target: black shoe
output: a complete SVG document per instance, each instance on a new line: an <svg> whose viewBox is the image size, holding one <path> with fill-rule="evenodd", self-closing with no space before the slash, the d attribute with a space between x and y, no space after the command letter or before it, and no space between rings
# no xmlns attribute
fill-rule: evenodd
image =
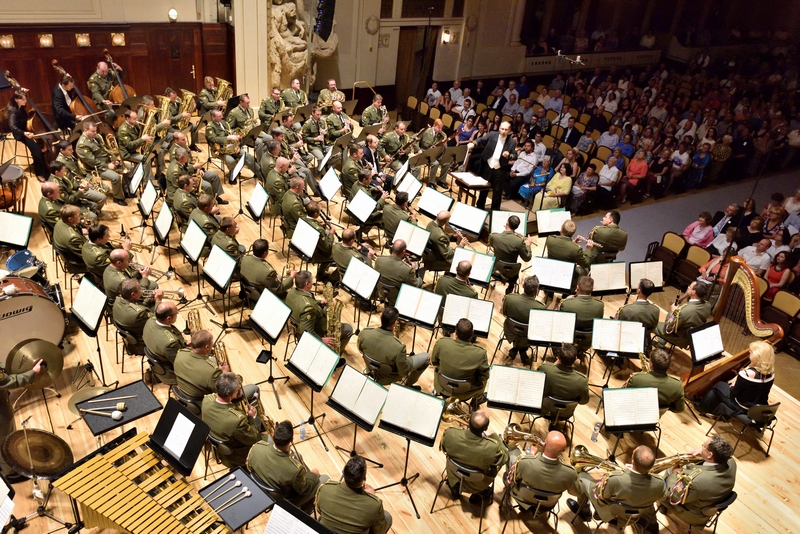
<svg viewBox="0 0 800 534"><path fill-rule="evenodd" d="M128 205L125 199L116 199L115 198L114 203L120 206L126 206Z"/></svg>
<svg viewBox="0 0 800 534"><path fill-rule="evenodd" d="M235 185L237 183L237 179L235 178L230 178L229 177L228 182L231 185Z"/></svg>
<svg viewBox="0 0 800 534"><path fill-rule="evenodd" d="M567 501L568 508L575 514L584 522L591 520L592 514L588 506L581 508L577 500L569 498Z"/></svg>
<svg viewBox="0 0 800 534"><path fill-rule="evenodd" d="M422 390L421 386L415 385L411 385L413 386L407 386L414 390L419 391L421 392Z"/></svg>
<svg viewBox="0 0 800 534"><path fill-rule="evenodd" d="M469 503L475 505L479 505L484 499L482 493L475 493L470 495L469 499Z"/></svg>
<svg viewBox="0 0 800 534"><path fill-rule="evenodd" d="M454 486L450 486L451 495L454 500L456 500L460 499L461 494L461 490L460 483L458 483Z"/></svg>
<svg viewBox="0 0 800 534"><path fill-rule="evenodd" d="M217 204L222 205L228 205L229 203L228 201L220 197L217 197L216 200Z"/></svg>
<svg viewBox="0 0 800 534"><path fill-rule="evenodd" d="M528 356L527 351L527 350L520 352L521 363L526 366L528 366L532 363L532 359Z"/></svg>
<svg viewBox="0 0 800 534"><path fill-rule="evenodd" d="M131 198L136 198L136 195L126 191L125 193L125 197L126 199Z"/></svg>
<svg viewBox="0 0 800 534"><path fill-rule="evenodd" d="M190 150L194 152L201 152L201 150L197 145L193 143L189 147Z"/></svg>
<svg viewBox="0 0 800 534"><path fill-rule="evenodd" d="M508 353L508 360L513 362L515 360L518 353L519 352L517 348L511 348Z"/></svg>
<svg viewBox="0 0 800 534"><path fill-rule="evenodd" d="M346 365L346 361L345 358L341 357L340 358L336 366L337 369Z"/></svg>

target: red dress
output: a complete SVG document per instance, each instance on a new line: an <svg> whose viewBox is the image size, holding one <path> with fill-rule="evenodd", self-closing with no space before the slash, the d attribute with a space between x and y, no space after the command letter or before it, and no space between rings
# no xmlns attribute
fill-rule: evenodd
<svg viewBox="0 0 800 534"><path fill-rule="evenodd" d="M778 270L775 265L770 265L766 273L766 279L769 285L780 283L784 273L785 269ZM765 293L763 299L771 301L774 297L774 295L782 288L776 287L769 287Z"/></svg>

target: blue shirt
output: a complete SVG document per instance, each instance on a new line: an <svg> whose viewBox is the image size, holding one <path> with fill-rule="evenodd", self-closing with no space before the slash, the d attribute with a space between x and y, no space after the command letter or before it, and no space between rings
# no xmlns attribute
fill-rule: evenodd
<svg viewBox="0 0 800 534"><path fill-rule="evenodd" d="M623 142L619 142L614 148L620 148L623 155L629 158L633 157L635 149L633 144L624 144Z"/></svg>
<svg viewBox="0 0 800 534"><path fill-rule="evenodd" d="M560 98L552 98L547 101L543 107L547 110L553 110L557 112L561 112L563 108L563 100Z"/></svg>

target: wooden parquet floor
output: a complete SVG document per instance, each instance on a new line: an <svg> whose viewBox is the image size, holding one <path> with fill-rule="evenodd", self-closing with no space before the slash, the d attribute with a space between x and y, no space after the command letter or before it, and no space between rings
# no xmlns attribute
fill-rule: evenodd
<svg viewBox="0 0 800 534"><path fill-rule="evenodd" d="M740 444L736 454L739 466L736 490L740 498L721 517L718 528L719 533L794 532L800 522L797 486L800 474L793 444L800 442L800 404L777 387L772 389L771 401L782 403L770 457L764 456L765 447L751 436ZM378 493L394 518L394 533L460 533L477 531L479 509L466 501L454 502L443 491L433 513L429 512L445 461L437 446L429 448L414 443L410 454L409 473L421 473L410 489L422 518L417 520L401 485ZM95 450L99 443L80 420L69 431L66 427L75 418L66 405L75 390L72 381L80 364L98 360L94 341L75 328L70 328L66 337L64 370L55 385L62 397L48 396L48 406L55 433L67 441L77 459ZM351 448L354 425L324 404L333 385L333 380L321 394L315 395L314 413L327 413L322 428L329 451L324 450L321 441L310 432L306 441L296 443L307 464L337 479L349 455L333 447ZM368 483L375 488L401 479L405 454L405 440L377 428L372 433L358 432L357 451L384 464L384 468L369 467ZM285 332L274 349L279 358L274 374L292 377L286 385L277 385L283 410L279 410L269 384L260 385L266 411L276 420L302 421L309 413L309 389L284 368L283 359L286 337ZM688 412L680 414L667 413L661 420L663 431L659 454L672 455L701 445L712 421L703 417L699 426ZM251 383L267 379L269 368L254 361L263 346L255 333L248 331L230 331L224 338L233 368ZM576 410L574 443L586 445L592 454L605 456L614 444L613 436L601 434L596 443L589 440L593 427L603 416L597 413L599 388L594 388L590 403ZM106 342L102 326L100 339L107 380L125 384L141 379L139 357L126 357L125 373L116 361L113 325ZM114 237L122 224L137 241L140 230L130 230L140 222L132 201L126 209L109 203L99 219L110 227ZM41 395L28 393L18 402L16 422L31 416L31 426L49 431L48 415ZM61 281L68 310L71 294L61 275L57 275L50 248L37 222L29 246L39 259L47 263L50 282ZM177 279L159 281L161 288L175 290L183 286L190 299L197 293L196 276L180 257L173 255L172 263L188 285ZM501 286L489 296L496 304L490 337L478 342L488 350L490 360L502 330L501 304L505 287ZM507 515L499 510L502 482L498 478L494 501L484 514L484 532L500 533ZM16 515L34 512L37 504L32 497L32 482L17 484ZM541 520L519 520L512 514L507 533L553 531ZM565 494L560 503L558 532L589 532L589 527L579 523L572 527ZM627 436L620 445L618 459L627 461L633 448L641 442L655 446L654 435ZM57 517L72 520L67 496L55 490L48 507ZM241 216L239 241L248 247L259 234L259 226L246 216ZM40 195L39 184L34 179L28 181L26 214L35 216ZM51 532L61 526L48 519L37 517L30 522L27 533ZM238 188L227 185L225 197L232 202L221 209L222 215L235 215L239 209ZM638 370L638 361L614 371L609 384L620 387L633 370ZM158 412L124 428L136 427L139 432L152 432L159 417ZM491 409L491 430L502 433L509 413ZM353 339L345 354L348 363L360 370L364 366ZM591 369L590 383L603 383L604 366L597 357ZM269 517L263 514L248 525L247 533L262 533ZM672 532L686 532L686 527L659 513L659 520ZM604 299L607 315L613 315L625 297L617 296ZM654 300L664 309L675 296L675 288L668 288ZM191 474L197 488L204 486L202 457ZM426 350L430 332L420 331L414 348L417 352ZM220 329L210 324L211 314L201 306L200 311L205 326L217 335ZM165 271L169 264L162 248L152 266ZM433 372L428 369L419 382L425 391L431 391ZM163 404L168 400L168 387L158 384L154 392ZM286 261L280 252L268 258L279 271ZM352 303L346 304L342 320L354 324ZM212 462L209 481L224 474L224 468ZM245 202L254 186L252 179L241 186ZM217 297L211 304L218 318L223 314L221 303ZM720 424L718 430L733 440L730 425ZM504 363L508 344L499 351L495 363ZM271 237L270 219L263 220L263 235ZM404 329L400 338L410 345L411 329ZM152 229L147 227L143 242L153 243ZM101 437L106 442L121 434L119 429ZM535 430L542 437L547 431L541 421ZM275 249L281 249L280 230L276 230ZM239 324L238 311L229 317L229 322ZM148 263L150 254L139 255L139 262ZM372 315L371 327L378 325L378 316ZM673 373L682 371L677 357ZM206 284L202 291L211 296L212 288ZM179 235L174 229L172 243L177 244ZM433 286L430 273L425 287ZM331 206L332 213L337 216L339 207ZM363 329L368 315L362 314Z"/></svg>

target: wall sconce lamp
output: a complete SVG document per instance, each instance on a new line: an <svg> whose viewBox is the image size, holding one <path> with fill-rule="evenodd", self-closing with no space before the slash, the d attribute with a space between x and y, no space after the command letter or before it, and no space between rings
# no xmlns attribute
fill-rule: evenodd
<svg viewBox="0 0 800 534"><path fill-rule="evenodd" d="M125 40L125 33L111 33L111 41L113 46L118 47L122 47L126 45Z"/></svg>
<svg viewBox="0 0 800 534"><path fill-rule="evenodd" d="M7 49L11 49L15 48L14 40L13 35L4 35L0 36L0 47Z"/></svg>
<svg viewBox="0 0 800 534"><path fill-rule="evenodd" d="M89 47L91 46L91 42L89 34L76 34L76 45L79 47Z"/></svg>
<svg viewBox="0 0 800 534"><path fill-rule="evenodd" d="M178 18L178 13L176 9L172 8L168 10L168 18L170 22L176 22Z"/></svg>
<svg viewBox="0 0 800 534"><path fill-rule="evenodd" d="M448 44L450 43L452 39L450 30L444 30L442 36L442 43L444 44Z"/></svg>
<svg viewBox="0 0 800 534"><path fill-rule="evenodd" d="M38 40L40 48L53 48L54 44L53 35L51 34L38 34Z"/></svg>

